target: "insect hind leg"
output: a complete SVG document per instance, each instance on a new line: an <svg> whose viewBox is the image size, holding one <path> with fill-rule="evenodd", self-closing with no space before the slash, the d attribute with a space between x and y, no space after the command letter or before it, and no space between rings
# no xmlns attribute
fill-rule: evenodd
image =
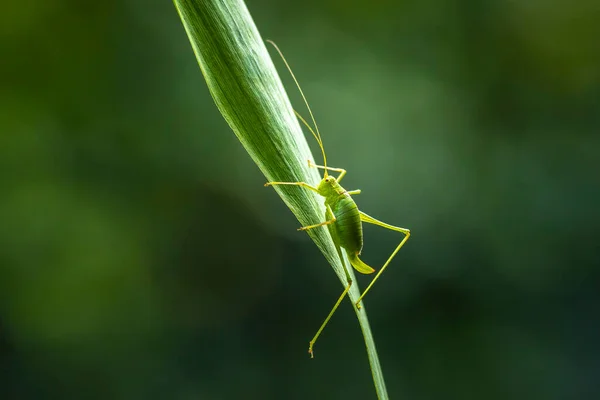
<svg viewBox="0 0 600 400"><path fill-rule="evenodd" d="M333 307L313 338L309 343L309 353L312 359L314 357L313 350L314 345L321 333L348 293L353 283L353 281L343 256L341 248L339 244L339 239L334 228L329 230L336 245L336 250L342 264L347 283L347 286L337 300ZM326 219L330 219L333 217L333 213L329 205L327 205Z"/></svg>
<svg viewBox="0 0 600 400"><path fill-rule="evenodd" d="M376 219L372 217L359 210L361 221L364 222L376 225L395 231L403 233L405 235L403 239L390 256L383 266L379 271L359 298L356 303L357 308L361 308L360 304L362 300L387 267L399 251L410 237L410 230L403 228L387 224Z"/></svg>
<svg viewBox="0 0 600 400"><path fill-rule="evenodd" d="M314 358L313 347L318 338L325 327L349 291L351 287L353 282L347 273L348 284L338 299L330 312L320 327L317 332L309 343L309 347L308 351L311 358Z"/></svg>

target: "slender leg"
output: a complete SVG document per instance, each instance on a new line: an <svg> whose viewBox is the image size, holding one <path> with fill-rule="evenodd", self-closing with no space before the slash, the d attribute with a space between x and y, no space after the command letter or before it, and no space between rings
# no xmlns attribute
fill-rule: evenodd
<svg viewBox="0 0 600 400"><path fill-rule="evenodd" d="M328 204L326 204L326 208L327 210L326 215L327 221L320 223L312 225L302 227L297 229L299 231L303 231L323 226L328 225L333 223L337 220Z"/></svg>
<svg viewBox="0 0 600 400"><path fill-rule="evenodd" d="M317 339L331 318L350 289L352 284L352 280L350 278L348 281L348 286L344 290L338 299L327 317L313 338L309 343L309 348L308 352L309 352L311 358L314 358L313 347Z"/></svg>
<svg viewBox="0 0 600 400"><path fill-rule="evenodd" d="M314 356L313 349L314 345L327 324L349 291L353 282L350 274L344 260L338 238L335 229L330 228L330 232L336 245L337 252L343 266L348 285L341 294L326 318L314 336L309 343L309 347L308 351L312 359ZM267 182L264 186L283 185L301 186L318 193L318 189L304 182ZM320 226L329 225L337 220L336 219L329 205L327 205L326 222L301 228L300 230L312 229L312 228Z"/></svg>
<svg viewBox="0 0 600 400"><path fill-rule="evenodd" d="M357 190L348 191L347 193L351 195L357 195L361 193L361 190L359 189Z"/></svg>
<svg viewBox="0 0 600 400"><path fill-rule="evenodd" d="M304 182L268 182L264 184L265 187L269 186L280 185L286 185L301 186L318 193L318 189Z"/></svg>
<svg viewBox="0 0 600 400"><path fill-rule="evenodd" d="M265 184L265 186L282 185L288 185L301 186L314 191L318 193L318 189L313 187L309 185L304 182L269 182ZM302 231L311 229L316 228L322 226L328 225L337 221L331 210L329 206L327 206L328 210L331 214L332 218L324 222L299 228L298 227L298 231Z"/></svg>
<svg viewBox="0 0 600 400"><path fill-rule="evenodd" d="M308 351L312 359L314 356L313 351L313 347L318 338L329 321L349 291L351 287L353 282L343 257L341 248L339 244L339 240L336 231L330 227L330 232L332 233L332 237L336 245L336 249L343 266L348 285L347 286L339 297L328 315L320 327L317 332L309 343L309 349ZM326 218L330 219L333 215L328 207Z"/></svg>
<svg viewBox="0 0 600 400"><path fill-rule="evenodd" d="M403 239L373 279L369 285L361 295L356 303L356 307L360 308L360 302L380 276L387 267L391 261L406 242L410 236L410 230L403 228L387 224L376 219L359 210L360 214L361 221L372 224L376 225L392 230L403 233L405 236Z"/></svg>
<svg viewBox="0 0 600 400"><path fill-rule="evenodd" d="M326 167L324 166L313 164L309 159L308 161L308 166L310 167L314 167L320 169L328 170L333 171L340 172L340 174L336 179L339 183L342 179L345 175L347 171L341 168Z"/></svg>
<svg viewBox="0 0 600 400"><path fill-rule="evenodd" d="M336 220L335 216L334 218L324 222L318 224L307 226L302 227L297 229L298 231L302 231L311 229L316 228L322 226L328 225L335 222Z"/></svg>

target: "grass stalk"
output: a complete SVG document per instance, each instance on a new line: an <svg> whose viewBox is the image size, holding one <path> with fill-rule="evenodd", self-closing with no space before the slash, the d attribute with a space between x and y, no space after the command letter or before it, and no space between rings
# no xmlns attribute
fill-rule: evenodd
<svg viewBox="0 0 600 400"><path fill-rule="evenodd" d="M211 94L219 110L254 162L265 176L267 181L302 181L315 185L321 180L316 168L308 168L307 160L314 160L304 135L265 45L243 1L239 0L173 0L180 16ZM323 220L325 213L324 200L311 191L295 187L275 186L274 189L303 226ZM388 398L382 371L364 305L360 310L353 305L361 296L352 271L354 283L348 295L355 310L364 339L377 395L381 400ZM346 283L345 274L336 248L327 229L314 229L306 231L323 254L345 287ZM324 316L329 305L323 305Z"/></svg>

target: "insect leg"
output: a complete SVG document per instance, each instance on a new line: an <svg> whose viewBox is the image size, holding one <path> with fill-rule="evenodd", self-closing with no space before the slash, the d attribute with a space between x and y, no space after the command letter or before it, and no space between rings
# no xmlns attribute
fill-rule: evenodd
<svg viewBox="0 0 600 400"><path fill-rule="evenodd" d="M313 164L310 159L309 161L308 159L308 166L310 167L314 167L319 169L323 169L333 171L340 172L340 175L335 179L339 182L345 175L347 171L344 169L340 168L326 167L319 165Z"/></svg>
<svg viewBox="0 0 600 400"><path fill-rule="evenodd" d="M351 287L353 282L345 262L340 245L339 244L339 239L335 230L331 225L330 228L330 232L334 241L338 255L340 258L348 284L336 302L328 315L320 327L317 332L309 343L309 349L308 351L312 359L314 356L313 351L313 347L318 338L329 321L349 291ZM330 218L334 216L329 205L327 205L327 209L326 218Z"/></svg>
<svg viewBox="0 0 600 400"><path fill-rule="evenodd" d="M316 228L322 226L328 225L335 222L337 220L334 216L333 219L317 224L308 226L303 226L305 227L298 228L298 231L302 231L311 229Z"/></svg>
<svg viewBox="0 0 600 400"><path fill-rule="evenodd" d="M347 191L348 194L353 195L357 195L361 193L361 190L359 189L357 190Z"/></svg>
<svg viewBox="0 0 600 400"><path fill-rule="evenodd" d="M331 209L331 208L327 203L326 205L326 221L318 224L298 228L299 231L307 230L315 228L322 226L328 225L335 222L337 220Z"/></svg>
<svg viewBox="0 0 600 400"><path fill-rule="evenodd" d="M268 182L264 184L265 187L269 186L280 185L287 185L302 186L319 194L318 189L304 182Z"/></svg>
<svg viewBox="0 0 600 400"><path fill-rule="evenodd" d="M313 348L316 341L327 324L335 312L350 289L352 284L352 281L347 272L348 278L348 286L344 290L336 302L332 309L319 329L313 338L309 343L309 349L308 351L311 357L314 358Z"/></svg>
<svg viewBox="0 0 600 400"><path fill-rule="evenodd" d="M376 219L359 210L360 214L361 221L372 224L376 225L392 230L403 233L405 236L403 239L373 279L369 285L361 295L356 303L356 307L360 308L360 302L380 276L387 267L391 261L406 242L410 236L410 230L403 228L387 224Z"/></svg>

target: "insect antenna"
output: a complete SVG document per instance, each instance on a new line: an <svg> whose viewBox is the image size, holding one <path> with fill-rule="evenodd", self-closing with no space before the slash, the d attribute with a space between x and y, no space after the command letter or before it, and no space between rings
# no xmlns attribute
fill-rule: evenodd
<svg viewBox="0 0 600 400"><path fill-rule="evenodd" d="M316 139L318 143L322 144L322 143L319 138L315 132L312 128L302 116L294 109L294 113L309 130L315 138Z"/></svg>
<svg viewBox="0 0 600 400"><path fill-rule="evenodd" d="M316 134L304 118L301 117L299 113L294 110L294 112L299 119L304 123L313 135L317 141L319 145L322 152L324 165L324 176L327 177L328 176L327 167L326 156L320 133L315 119L311 109L307 100L292 70L280 49L278 47L274 42L270 40L265 40L269 43L274 47L279 54L291 75L299 91L308 110L316 131Z"/></svg>

